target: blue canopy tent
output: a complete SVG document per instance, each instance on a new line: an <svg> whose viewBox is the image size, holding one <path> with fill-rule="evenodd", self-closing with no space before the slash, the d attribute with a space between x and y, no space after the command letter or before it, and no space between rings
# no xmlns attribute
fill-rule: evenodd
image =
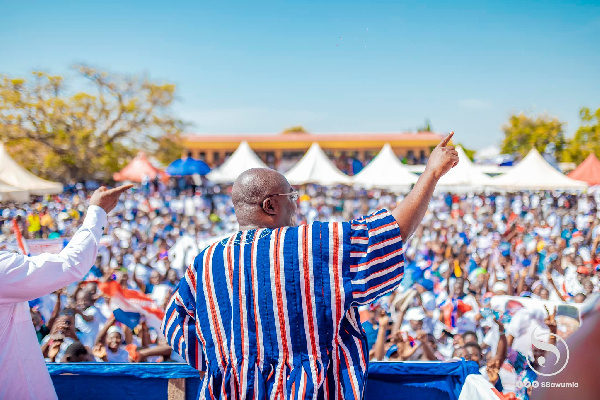
<svg viewBox="0 0 600 400"><path fill-rule="evenodd" d="M203 176L209 173L211 169L206 163L201 160L195 159L191 157L186 157L186 158L173 161L166 169L167 173L172 176L188 176L196 174Z"/></svg>

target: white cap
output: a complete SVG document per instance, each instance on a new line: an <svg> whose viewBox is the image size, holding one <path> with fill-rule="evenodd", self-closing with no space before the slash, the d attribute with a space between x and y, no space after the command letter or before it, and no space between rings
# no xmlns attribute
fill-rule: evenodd
<svg viewBox="0 0 600 400"><path fill-rule="evenodd" d="M110 327L107 332L107 335L109 335L116 332L120 334L122 339L124 339L124 334L123 330L119 327L115 325L114 325Z"/></svg>
<svg viewBox="0 0 600 400"><path fill-rule="evenodd" d="M496 292L503 291L507 293L508 293L508 286L506 283L502 282L497 282L493 285L492 290L492 292Z"/></svg>
<svg viewBox="0 0 600 400"><path fill-rule="evenodd" d="M418 307L415 307L408 309L405 315L405 319L408 321L420 321L427 317L426 316L426 315L422 309L422 308Z"/></svg>

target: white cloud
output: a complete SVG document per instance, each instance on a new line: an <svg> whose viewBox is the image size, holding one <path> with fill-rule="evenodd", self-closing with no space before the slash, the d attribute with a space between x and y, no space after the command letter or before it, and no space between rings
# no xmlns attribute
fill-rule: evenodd
<svg viewBox="0 0 600 400"><path fill-rule="evenodd" d="M485 100L479 99L466 99L458 102L459 106L466 108L473 109L491 109L492 107L491 103Z"/></svg>

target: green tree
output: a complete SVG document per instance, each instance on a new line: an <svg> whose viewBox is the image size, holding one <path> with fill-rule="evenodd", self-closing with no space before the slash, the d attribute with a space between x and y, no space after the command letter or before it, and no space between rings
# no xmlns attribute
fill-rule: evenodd
<svg viewBox="0 0 600 400"><path fill-rule="evenodd" d="M432 127L429 118L426 118L423 126L417 128L417 132L432 132Z"/></svg>
<svg viewBox="0 0 600 400"><path fill-rule="evenodd" d="M580 111L581 125L576 132L574 136L570 141L565 153L565 157L566 161L571 161L580 164L590 153L594 153L598 157L600 157L600 107L593 112L590 108L584 107Z"/></svg>
<svg viewBox="0 0 600 400"><path fill-rule="evenodd" d="M0 140L6 142L8 149L16 160L35 172L52 179L65 180L72 178L80 180L90 178L107 179L133 157L140 148L158 155L167 154L171 158L174 147L177 151L178 139L183 123L172 115L171 106L175 97L175 86L171 84L158 84L141 77L114 75L85 65L75 67L78 74L85 79L92 92L81 92L70 94L62 77L35 71L31 80L0 76Z"/></svg>
<svg viewBox="0 0 600 400"><path fill-rule="evenodd" d="M154 155L163 165L167 165L176 159L181 158L185 150L180 133L176 132L177 133L166 134L152 139L156 145L157 149Z"/></svg>
<svg viewBox="0 0 600 400"><path fill-rule="evenodd" d="M534 118L521 114L517 115L512 115L509 120L502 128L505 135L502 145L502 153L509 154L519 154L524 157L532 148L536 148L540 153L544 151L548 143L554 143L556 147L556 157L560 160L566 144L566 139L564 135L564 127L565 123L560 121L556 118L545 115L541 115Z"/></svg>
<svg viewBox="0 0 600 400"><path fill-rule="evenodd" d="M460 143L459 143L455 146L461 146L463 149L468 158L472 161L474 160L474 158L476 151L472 149L467 148L464 144Z"/></svg>
<svg viewBox="0 0 600 400"><path fill-rule="evenodd" d="M282 131L283 134L298 133L307 133L306 129L302 126L293 126Z"/></svg>

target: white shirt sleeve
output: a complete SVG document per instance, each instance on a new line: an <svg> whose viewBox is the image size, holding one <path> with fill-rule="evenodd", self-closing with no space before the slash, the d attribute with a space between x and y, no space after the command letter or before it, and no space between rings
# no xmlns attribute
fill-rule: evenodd
<svg viewBox="0 0 600 400"><path fill-rule="evenodd" d="M86 216L82 225L72 238L68 245L58 254L50 254L46 253L30 257L10 252L0 251L0 303L11 303L31 300L52 292L83 278L92 266L96 258L99 242L107 222L106 212L102 208L93 205L88 208Z"/></svg>

